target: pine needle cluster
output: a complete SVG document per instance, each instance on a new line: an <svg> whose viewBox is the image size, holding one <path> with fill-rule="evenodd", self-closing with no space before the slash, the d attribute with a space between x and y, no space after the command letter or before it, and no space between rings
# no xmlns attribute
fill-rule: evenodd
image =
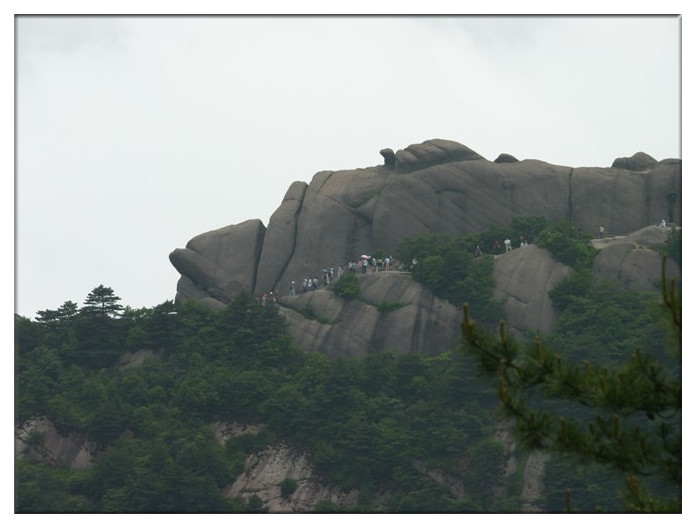
<svg viewBox="0 0 696 528"><path fill-rule="evenodd" d="M589 363L567 363L561 354L545 346L539 337L532 343L522 345L507 335L505 322L500 323L498 336L492 335L474 322L465 303L462 327L465 351L475 356L483 370L497 376L499 398L505 413L515 418L519 438L526 447L574 454L585 460L612 466L626 474L627 484L624 498L627 510L635 512L681 512L682 445L681 418L682 389L681 384L681 368L670 367L651 355L637 350L624 362L616 367ZM673 280L668 284L665 276L666 256L663 260L663 304L670 317L674 332L681 337L681 306ZM680 339L676 339L675 358L681 363Z"/></svg>

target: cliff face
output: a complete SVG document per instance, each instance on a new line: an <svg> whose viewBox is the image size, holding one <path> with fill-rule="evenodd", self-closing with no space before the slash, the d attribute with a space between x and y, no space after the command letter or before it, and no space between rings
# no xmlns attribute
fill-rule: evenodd
<svg viewBox="0 0 696 528"><path fill-rule="evenodd" d="M294 182L266 227L256 219L199 235L169 256L181 276L177 288L176 302L193 299L213 307L222 307L244 288L258 295L277 289L284 295L294 280L298 284L305 278L319 275L322 268L343 266L363 253L394 250L402 239L432 230L460 235L481 231L491 224L508 225L515 216L544 216L551 221L567 219L591 234L602 224L610 235L626 235L663 220L681 224L681 160L657 161L643 153L618 159L608 168L570 168L533 160L519 161L507 153L490 162L467 147L451 141L432 140L395 152L383 148L385 163L381 167L317 173L310 183ZM407 303L385 291L404 287L404 281L389 273L389 278L369 283L364 291L376 288L375 299L402 302L408 306L384 315L368 303L358 307L327 298L328 293L316 292L285 303L282 309L291 322L291 330L301 344L313 349L320 345L341 356L363 347L409 346L411 351L434 345L424 332L438 331L427 312L437 310L438 321L449 321L455 312L410 286ZM524 252L496 260L496 296L504 303L507 317L521 327L547 331L554 316L546 293L569 272L538 249L528 246ZM383 329L370 336L339 337L339 328L349 329L351 318L361 322L359 328ZM313 308L326 307L327 313L317 314L329 324L300 315L309 302ZM598 264L598 272L612 274L618 255ZM635 258L638 253L626 247L609 251L617 255L626 250ZM396 327L404 330L405 336L389 329ZM434 347L445 346L448 337Z"/></svg>
<svg viewBox="0 0 696 528"><path fill-rule="evenodd" d="M83 436L72 433L63 436L51 421L44 417L39 417L31 419L15 428L15 456L35 459L50 465L64 465L74 469L82 469L90 467L97 450L96 444Z"/></svg>
<svg viewBox="0 0 696 528"><path fill-rule="evenodd" d="M461 319L461 310L449 303L436 297L421 285L411 280L409 274L397 272L376 272L360 277L361 299L347 301L333 294L330 287L291 297L285 297L280 300L280 309L290 323L288 328L296 343L304 350L322 352L332 357L357 357L386 350L427 354L436 354L453 348L459 337L459 323Z"/></svg>

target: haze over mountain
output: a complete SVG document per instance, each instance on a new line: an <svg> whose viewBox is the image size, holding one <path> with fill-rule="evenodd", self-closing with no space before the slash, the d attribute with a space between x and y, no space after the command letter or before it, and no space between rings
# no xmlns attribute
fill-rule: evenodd
<svg viewBox="0 0 696 528"><path fill-rule="evenodd" d="M122 16L50 16L50 9L6 19L15 28L14 53L8 54L7 71L15 67L15 147L8 147L7 161L15 160L13 188L4 193L15 218L6 223L16 242L15 311L28 317L71 300L79 303L97 284L109 285L131 307L153 306L174 297L178 275L166 260L170 251L200 233L256 217L267 223L293 180L308 181L315 172L380 164L380 147L398 148L433 137L456 139L492 161L502 150L520 159L535 159L576 167L609 166L615 158L643 151L659 159L681 156L681 144L689 145L687 106L690 75L680 67L688 62L690 32L682 28L689 3L679 8L651 4L646 17L611 9L611 16L524 16L467 15L397 16L132 16L130 10ZM362 7L346 3L346 9L378 9L374 1ZM185 7L193 15L198 4ZM109 13L119 14L119 3Z"/></svg>

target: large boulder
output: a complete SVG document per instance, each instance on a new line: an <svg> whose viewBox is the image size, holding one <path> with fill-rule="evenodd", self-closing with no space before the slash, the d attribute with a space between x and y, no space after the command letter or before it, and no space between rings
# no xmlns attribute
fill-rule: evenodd
<svg viewBox="0 0 696 528"><path fill-rule="evenodd" d="M528 245L497 257L494 267L494 298L503 304L504 317L510 329L519 335L526 330L543 333L550 332L557 315L548 294L556 285L573 273L572 268L555 261L548 251L533 245Z"/></svg>
<svg viewBox="0 0 696 528"><path fill-rule="evenodd" d="M271 218L263 240L263 244L258 265L258 277L255 285L250 286L249 291L268 292L274 288L276 284L275 278L281 275L293 256L295 250L298 233L298 219L308 185L304 182L294 182L287 192L280 206L274 213Z"/></svg>
<svg viewBox="0 0 696 528"><path fill-rule="evenodd" d="M436 165L457 161L484 159L483 157L467 147L456 142L439 139L434 139L418 144L411 145L404 149L397 151L395 155L395 169L399 172L408 172Z"/></svg>
<svg viewBox="0 0 696 528"><path fill-rule="evenodd" d="M658 248L665 243L669 230L658 226L649 226L625 236L608 238L594 241L595 246L600 250L593 263L593 273L597 278L609 279L617 282L626 288L644 291L659 291L661 287L662 263L662 255ZM667 260L666 276L681 281L681 269L673 260Z"/></svg>
<svg viewBox="0 0 696 528"><path fill-rule="evenodd" d="M306 351L320 352L334 358L357 357L386 350L401 353L439 354L454 347L460 338L461 311L451 304L435 296L428 290L411 279L409 274L397 272L377 272L360 276L360 299L346 300L333 293L331 286L291 297L281 297L280 310L289 322L288 330L297 344Z"/></svg>
<svg viewBox="0 0 696 528"><path fill-rule="evenodd" d="M634 156L618 158L613 162L612 167L634 171L650 170L657 164L657 160L656 160L644 152L638 152L633 155Z"/></svg>
<svg viewBox="0 0 696 528"><path fill-rule="evenodd" d="M184 249L176 249L170 255L170 261L182 276L177 289L176 303L191 299L199 301L211 299L208 304L215 306L227 304L241 291L253 291L256 278L256 273L264 239L265 228L260 220L249 220L240 224L229 226L199 235L192 239Z"/></svg>

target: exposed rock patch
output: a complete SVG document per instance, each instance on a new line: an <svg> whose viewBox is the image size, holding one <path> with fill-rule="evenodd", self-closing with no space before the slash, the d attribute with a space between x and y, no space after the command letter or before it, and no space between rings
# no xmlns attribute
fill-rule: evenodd
<svg viewBox="0 0 696 528"><path fill-rule="evenodd" d="M524 482L520 497L522 501L521 512L542 512L544 486L543 479L546 464L550 458L550 453L543 451L535 450L530 453L527 459L524 471L523 482Z"/></svg>
<svg viewBox="0 0 696 528"><path fill-rule="evenodd" d="M44 417L39 417L29 420L15 429L15 456L23 456L40 460L50 465L64 464L73 469L84 469L90 467L97 450L96 444L81 436L73 433L63 436L51 421Z"/></svg>
<svg viewBox="0 0 696 528"><path fill-rule="evenodd" d="M120 359L119 364L121 368L127 369L140 367L146 361L158 360L161 359L162 355L150 349L142 349L136 352L124 354Z"/></svg>
<svg viewBox="0 0 696 528"><path fill-rule="evenodd" d="M262 430L264 426L260 424L246 424L235 422L216 422L211 425L216 438L221 445L224 445L229 439L248 434L257 434Z"/></svg>
<svg viewBox="0 0 696 528"><path fill-rule="evenodd" d="M413 464L416 470L432 479L446 489L454 498L461 499L468 497L461 479L437 469L432 469L427 466L427 464L421 461L415 461Z"/></svg>
<svg viewBox="0 0 696 528"><path fill-rule="evenodd" d="M554 260L550 253L546 250L534 245L529 245L496 257L494 269L495 284L494 289L494 298L503 303L504 316L510 328L520 333L526 329L548 334L557 315L548 294L559 282L574 273L571 268Z"/></svg>
<svg viewBox="0 0 696 528"><path fill-rule="evenodd" d="M345 492L329 484L322 483L315 474L309 455L299 452L284 444L280 443L266 447L263 451L248 456L244 472L223 492L232 497L237 497L248 500L256 494L271 513L310 512L321 502L328 501L341 506L356 505L358 497L358 490ZM287 498L282 497L280 483L287 478L297 481L297 489Z"/></svg>

